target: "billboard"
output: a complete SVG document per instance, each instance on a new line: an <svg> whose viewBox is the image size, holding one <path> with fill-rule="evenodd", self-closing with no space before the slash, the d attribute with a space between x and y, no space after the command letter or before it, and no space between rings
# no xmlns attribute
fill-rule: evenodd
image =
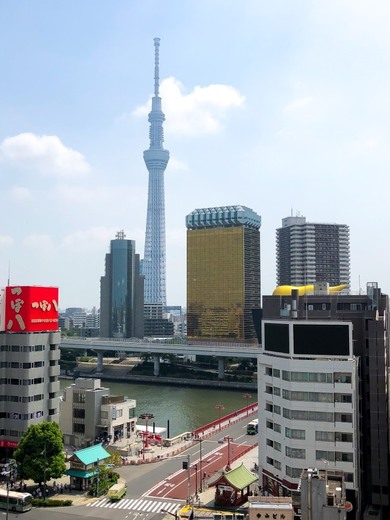
<svg viewBox="0 0 390 520"><path fill-rule="evenodd" d="M58 288L52 287L30 286L7 286L5 289L5 297L3 302L4 308L4 317L3 330L7 332L32 332L58 330Z"/></svg>

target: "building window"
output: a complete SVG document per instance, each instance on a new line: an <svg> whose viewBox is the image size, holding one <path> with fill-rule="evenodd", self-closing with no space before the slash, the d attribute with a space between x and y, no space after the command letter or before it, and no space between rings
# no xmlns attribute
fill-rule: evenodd
<svg viewBox="0 0 390 520"><path fill-rule="evenodd" d="M348 423L352 423L352 414L346 414L336 413L335 416L335 421L338 422Z"/></svg>
<svg viewBox="0 0 390 520"><path fill-rule="evenodd" d="M287 457L292 458L301 459L305 459L306 457L306 451L305 449L297 448L293 448L286 446L285 449L285 453Z"/></svg>
<svg viewBox="0 0 390 520"><path fill-rule="evenodd" d="M279 414L280 416L281 412L281 407L277 405L274 405L274 412L275 414Z"/></svg>
<svg viewBox="0 0 390 520"><path fill-rule="evenodd" d="M306 434L305 430L295 429L287 428L286 426L285 431L285 436L288 438L297 439L301 439L305 440L305 434Z"/></svg>
<svg viewBox="0 0 390 520"><path fill-rule="evenodd" d="M278 441L274 441L274 446L273 444L274 449L280 452L281 452L281 443L277 442Z"/></svg>
<svg viewBox="0 0 390 520"><path fill-rule="evenodd" d="M274 461L274 467L279 470L281 470L282 465L281 464L279 461L275 460Z"/></svg>
<svg viewBox="0 0 390 520"><path fill-rule="evenodd" d="M331 412L324 412L304 410L291 410L283 407L283 417L294 420L316 421L319 422L334 422L334 414Z"/></svg>
<svg viewBox="0 0 390 520"><path fill-rule="evenodd" d="M274 431L280 433L281 433L281 428L280 424L274 423Z"/></svg>
<svg viewBox="0 0 390 520"><path fill-rule="evenodd" d="M352 394L346 394L336 393L335 396L335 402L342 403L352 403Z"/></svg>
<svg viewBox="0 0 390 520"><path fill-rule="evenodd" d="M303 383L307 382L322 383L333 383L333 373L323 373L301 372L294 372L282 371L282 379L286 381L300 382Z"/></svg>
<svg viewBox="0 0 390 520"><path fill-rule="evenodd" d="M73 395L73 402L76 403L85 403L85 393L81 392L74 392Z"/></svg>
<svg viewBox="0 0 390 520"><path fill-rule="evenodd" d="M273 430L274 424L272 421L268 421L267 419L266 423L266 427Z"/></svg>
<svg viewBox="0 0 390 520"><path fill-rule="evenodd" d="M78 409L74 408L73 411L73 417L76 418L84 419L85 417L85 410L83 409Z"/></svg>
<svg viewBox="0 0 390 520"><path fill-rule="evenodd" d="M316 450L316 460L321 460L323 459L330 462L334 462L335 460L335 452L331 451L321 450Z"/></svg>
<svg viewBox="0 0 390 520"><path fill-rule="evenodd" d="M300 478L303 470L302 468L293 468L286 465L286 475L293 478Z"/></svg>
<svg viewBox="0 0 390 520"><path fill-rule="evenodd" d="M280 370L278 369L273 369L272 371L273 377L280 378Z"/></svg>
<svg viewBox="0 0 390 520"><path fill-rule="evenodd" d="M335 455L335 459L336 461L347 462L353 463L353 455L352 453L344 452L336 452Z"/></svg>
<svg viewBox="0 0 390 520"><path fill-rule="evenodd" d="M274 395L279 396L281 395L281 392L279 387L273 387L273 391Z"/></svg>
<svg viewBox="0 0 390 520"><path fill-rule="evenodd" d="M351 384L352 378L352 377L351 373L335 372L334 375L334 382L337 383L344 383Z"/></svg>
<svg viewBox="0 0 390 520"><path fill-rule="evenodd" d="M84 434L85 430L85 426L84 424L74 423L73 426L74 433L79 433Z"/></svg>

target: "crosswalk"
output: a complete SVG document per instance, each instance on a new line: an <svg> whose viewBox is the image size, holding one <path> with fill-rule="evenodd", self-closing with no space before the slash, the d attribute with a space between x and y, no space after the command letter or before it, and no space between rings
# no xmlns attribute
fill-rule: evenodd
<svg viewBox="0 0 390 520"><path fill-rule="evenodd" d="M162 509L170 513L175 513L179 507L179 503L142 499L122 499L118 501L113 501L107 498L106 498L87 504L87 507L122 509L144 512L152 512L159 513Z"/></svg>

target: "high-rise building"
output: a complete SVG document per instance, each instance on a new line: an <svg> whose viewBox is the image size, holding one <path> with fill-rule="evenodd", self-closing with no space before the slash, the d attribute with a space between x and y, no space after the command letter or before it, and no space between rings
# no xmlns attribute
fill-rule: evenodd
<svg viewBox="0 0 390 520"><path fill-rule="evenodd" d="M59 365L60 353L59 347L61 338L58 326L58 289L53 287L17 286L7 286L4 291L5 297L0 303L0 397L1 404L0 413L0 455L2 459L11 455L11 450L17 446L22 436L30 426L46 421L59 422L59 396L60 386L59 379L60 369Z"/></svg>
<svg viewBox="0 0 390 520"><path fill-rule="evenodd" d="M254 313L259 312L261 300L260 257L260 235L261 217L252 210L244 206L232 206L196 209L186 217L187 237L187 337L207 340L216 338L225 340L249 342L255 341Z"/></svg>
<svg viewBox="0 0 390 520"><path fill-rule="evenodd" d="M259 384L258 393L259 403L263 403L259 416L259 466L262 477L262 485L275 494L293 494L298 490L302 469L315 466L324 470L340 470L344 472L347 497L354 509L349 518L362 518L365 510L376 509L378 517L389 518L389 491L390 487L389 464L389 400L388 381L389 359L389 298L382 293L377 283L368 283L366 294L350 295L313 294L300 297L295 294L288 296L267 296L263 298L262 353L259 357Z"/></svg>
<svg viewBox="0 0 390 520"><path fill-rule="evenodd" d="M100 337L128 338L135 337L142 338L144 334L144 295L143 278L140 274L139 255L135 253L135 240L126 240L124 232L120 231L116 234L116 239L110 242L110 253L106 254L105 275L101 277L100 314Z"/></svg>
<svg viewBox="0 0 390 520"><path fill-rule="evenodd" d="M333 286L343 284L350 285L350 262L349 229L348 225L311 223L306 222L306 218L302 216L292 216L282 219L282 227L276 230L277 278L277 285L291 285L295 286L311 284L318 282L326 282Z"/></svg>
<svg viewBox="0 0 390 520"><path fill-rule="evenodd" d="M144 151L144 160L149 173L148 198L144 256L142 263L142 272L145 278L144 295L144 303L160 303L166 306L166 253L165 218L164 173L169 160L169 152L163 148L164 137L163 124L165 117L161 107L161 99L159 95L159 52L160 38L154 38L155 56L154 93L152 100L152 108L148 118L150 125L149 135L150 139L150 145L148 150Z"/></svg>

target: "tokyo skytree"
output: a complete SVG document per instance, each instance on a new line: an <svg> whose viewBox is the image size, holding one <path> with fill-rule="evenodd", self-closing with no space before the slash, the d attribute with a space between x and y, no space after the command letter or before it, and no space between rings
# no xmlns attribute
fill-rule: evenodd
<svg viewBox="0 0 390 520"><path fill-rule="evenodd" d="M144 151L143 156L149 174L148 195L147 215L144 256L142 267L142 271L145 278L144 287L144 303L160 303L166 306L166 253L165 218L164 173L169 160L169 151L163 148L164 137L163 126L165 116L161 108L161 99L159 95L159 54L160 38L154 38L155 56L154 83L154 95L152 99L152 108L148 118L150 125L149 135L150 141L149 149Z"/></svg>

